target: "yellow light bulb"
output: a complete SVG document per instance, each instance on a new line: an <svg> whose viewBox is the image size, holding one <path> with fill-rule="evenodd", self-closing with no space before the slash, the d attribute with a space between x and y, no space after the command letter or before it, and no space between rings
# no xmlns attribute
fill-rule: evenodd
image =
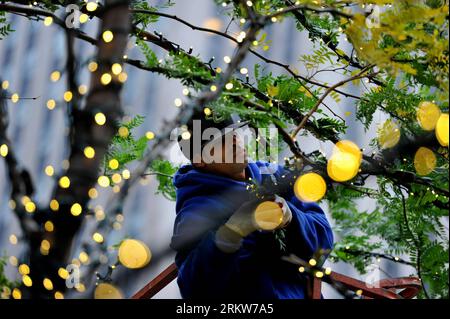
<svg viewBox="0 0 450 319"><path fill-rule="evenodd" d="M67 91L65 92L63 97L66 102L70 102L72 100L73 96L72 92L71 91Z"/></svg>
<svg viewBox="0 0 450 319"><path fill-rule="evenodd" d="M233 83L229 82L231 83L227 83L225 86L225 87L227 90L231 90L233 87Z"/></svg>
<svg viewBox="0 0 450 319"><path fill-rule="evenodd" d="M32 280L28 275L24 275L22 278L22 281L25 286L30 287L32 286Z"/></svg>
<svg viewBox="0 0 450 319"><path fill-rule="evenodd" d="M145 136L147 136L145 137L149 140L151 140L155 138L155 134L153 132L149 131L147 131Z"/></svg>
<svg viewBox="0 0 450 319"><path fill-rule="evenodd" d="M271 201L267 201L260 203L257 207L254 212L254 220L255 224L260 228L258 229L267 230L273 230L277 228L281 223L283 219L283 212L281 208L278 203Z"/></svg>
<svg viewBox="0 0 450 319"><path fill-rule="evenodd" d="M241 68L240 71L240 73L244 75L248 74L248 69L246 68Z"/></svg>
<svg viewBox="0 0 450 319"><path fill-rule="evenodd" d="M44 225L45 230L48 232L53 232L54 230L54 225L51 221L47 221Z"/></svg>
<svg viewBox="0 0 450 319"><path fill-rule="evenodd" d="M87 14L83 13L79 16L79 20L81 24L83 24L87 22L89 18L89 16Z"/></svg>
<svg viewBox="0 0 450 319"><path fill-rule="evenodd" d="M316 277L318 278L322 278L324 276L323 272L319 271L318 270L315 274Z"/></svg>
<svg viewBox="0 0 450 319"><path fill-rule="evenodd" d="M9 81L5 80L4 80L1 85L4 90L8 89L9 85Z"/></svg>
<svg viewBox="0 0 450 319"><path fill-rule="evenodd" d="M111 74L107 73L106 73L102 74L102 75L100 80L103 85L107 85L112 81L112 77Z"/></svg>
<svg viewBox="0 0 450 319"><path fill-rule="evenodd" d="M435 169L437 160L435 155L432 150L429 149L425 147L420 147L415 154L414 159L414 165L416 170L418 174L424 176L429 174Z"/></svg>
<svg viewBox="0 0 450 319"><path fill-rule="evenodd" d="M91 72L95 72L97 70L98 66L99 65L95 62L93 61L89 63L88 66L88 70Z"/></svg>
<svg viewBox="0 0 450 319"><path fill-rule="evenodd" d="M46 251L48 251L50 249L51 245L49 241L45 239L43 240L42 240L41 244L41 248Z"/></svg>
<svg viewBox="0 0 450 319"><path fill-rule="evenodd" d="M96 189L95 188L91 188L90 190L89 188L88 195L91 199L94 199L98 197L98 193Z"/></svg>
<svg viewBox="0 0 450 319"><path fill-rule="evenodd" d="M111 68L113 74L116 75L120 74L122 72L122 68L121 64L117 63L114 63Z"/></svg>
<svg viewBox="0 0 450 319"><path fill-rule="evenodd" d="M117 159L111 159L109 162L109 167L114 170L118 169L119 167L119 163Z"/></svg>
<svg viewBox="0 0 450 319"><path fill-rule="evenodd" d="M53 110L55 108L56 104L55 100L53 99L49 99L46 104L47 108L51 110Z"/></svg>
<svg viewBox="0 0 450 319"><path fill-rule="evenodd" d="M14 288L12 292L12 297L15 299L21 299L22 297L21 291L17 288Z"/></svg>
<svg viewBox="0 0 450 319"><path fill-rule="evenodd" d="M30 273L30 269L28 265L24 264L20 264L22 265L19 265L18 270L21 275L28 275Z"/></svg>
<svg viewBox="0 0 450 319"><path fill-rule="evenodd" d="M106 176L100 176L98 179L98 183L100 186L105 188L110 186L110 181L108 177Z"/></svg>
<svg viewBox="0 0 450 319"><path fill-rule="evenodd" d="M63 293L62 293L58 291L56 291L54 295L54 298L57 299L64 299L64 297Z"/></svg>
<svg viewBox="0 0 450 319"><path fill-rule="evenodd" d="M79 256L79 260L84 264L88 263L89 261L89 256L86 252L82 251L83 252L80 252Z"/></svg>
<svg viewBox="0 0 450 319"><path fill-rule="evenodd" d="M93 147L89 146L84 149L84 155L89 159L91 159L95 157L95 151Z"/></svg>
<svg viewBox="0 0 450 319"><path fill-rule="evenodd" d="M435 133L439 143L444 147L448 147L449 145L449 114L445 113L446 114L441 114L441 115L438 120L436 126Z"/></svg>
<svg viewBox="0 0 450 319"><path fill-rule="evenodd" d="M212 85L210 88L211 91L213 92L217 91L217 86L216 85Z"/></svg>
<svg viewBox="0 0 450 319"><path fill-rule="evenodd" d="M60 267L58 270L58 275L63 279L67 279L69 275L69 272L64 268Z"/></svg>
<svg viewBox="0 0 450 319"><path fill-rule="evenodd" d="M319 174L315 173L307 173L297 178L297 179L294 185L294 192L297 198L302 201L307 202L316 202L322 199L326 192L327 187L324 179Z"/></svg>
<svg viewBox="0 0 450 319"><path fill-rule="evenodd" d="M13 234L11 236L10 234L9 240L12 245L16 245L18 241L17 236Z"/></svg>
<svg viewBox="0 0 450 319"><path fill-rule="evenodd" d="M53 199L52 199L50 203L50 207L52 211L58 211L59 209L59 204L57 200Z"/></svg>
<svg viewBox="0 0 450 319"><path fill-rule="evenodd" d="M123 295L121 291L117 288L111 284L107 283L100 283L96 288L94 294L94 298L97 299L123 299Z"/></svg>
<svg viewBox="0 0 450 319"><path fill-rule="evenodd" d="M95 121L98 125L104 125L106 122L106 117L103 113L99 112L100 113L96 113L94 117Z"/></svg>
<svg viewBox="0 0 450 319"><path fill-rule="evenodd" d="M417 113L417 119L419 123L423 130L430 131L434 129L438 120L440 116L441 112L438 106L434 103L425 101L420 103L419 106Z"/></svg>
<svg viewBox="0 0 450 319"><path fill-rule="evenodd" d="M119 184L121 182L122 178L122 176L120 174L116 173L114 174L113 174L111 178L114 184Z"/></svg>
<svg viewBox="0 0 450 319"><path fill-rule="evenodd" d="M112 41L114 37L113 33L109 30L107 30L103 32L102 37L104 41L104 42L108 43Z"/></svg>
<svg viewBox="0 0 450 319"><path fill-rule="evenodd" d="M118 131L118 133L120 137L125 138L129 136L129 131L127 127L120 127Z"/></svg>
<svg viewBox="0 0 450 319"><path fill-rule="evenodd" d="M357 158L358 161L361 161L362 157L362 153L358 146L354 143L352 141L346 140L342 140L337 142L335 146L333 151L334 153L339 152L344 152L349 153L353 155Z"/></svg>
<svg viewBox="0 0 450 319"><path fill-rule="evenodd" d="M8 155L9 149L7 145L6 144L2 144L0 147L0 154L2 157L6 157Z"/></svg>
<svg viewBox="0 0 450 319"><path fill-rule="evenodd" d="M98 243L102 243L104 241L104 237L99 233L97 232L95 233L94 233L92 237L94 241Z"/></svg>
<svg viewBox="0 0 450 319"><path fill-rule="evenodd" d="M17 103L19 100L19 95L16 93L15 93L11 96L11 100L13 103Z"/></svg>
<svg viewBox="0 0 450 319"><path fill-rule="evenodd" d="M391 120L386 120L378 129L377 136L378 142L380 146L381 149L386 149L391 148L397 145L400 140L401 134L400 129L396 123Z"/></svg>
<svg viewBox="0 0 450 319"><path fill-rule="evenodd" d="M228 56L224 56L224 62L228 64L229 63L231 62L231 58Z"/></svg>
<svg viewBox="0 0 450 319"><path fill-rule="evenodd" d="M71 207L71 214L74 216L79 216L82 212L82 206L78 203L74 203Z"/></svg>
<svg viewBox="0 0 450 319"><path fill-rule="evenodd" d="M122 171L122 177L125 179L129 179L131 176L131 174L129 170L127 169L126 169Z"/></svg>
<svg viewBox="0 0 450 319"><path fill-rule="evenodd" d="M60 178L59 183L60 187L63 188L69 188L70 184L70 179L66 176L64 176Z"/></svg>
<svg viewBox="0 0 450 319"><path fill-rule="evenodd" d="M48 17L44 18L44 25L46 26L50 26L53 22L53 18L50 16L46 16Z"/></svg>
<svg viewBox="0 0 450 319"><path fill-rule="evenodd" d="M78 91L80 95L83 95L87 93L87 86L83 84L78 87Z"/></svg>
<svg viewBox="0 0 450 319"><path fill-rule="evenodd" d="M120 245L118 253L118 258L122 265L128 268L133 269L141 268L146 266L150 261L152 255L148 247L142 242L138 240L132 239L125 239Z"/></svg>
<svg viewBox="0 0 450 319"><path fill-rule="evenodd" d="M43 280L43 284L44 288L50 291L51 290L53 290L53 285L52 281L48 278L46 278Z"/></svg>
<svg viewBox="0 0 450 319"><path fill-rule="evenodd" d="M119 82L123 83L126 82L128 76L126 72L121 72L118 76L118 78Z"/></svg>
<svg viewBox="0 0 450 319"><path fill-rule="evenodd" d="M342 182L350 180L356 176L358 172L360 163L357 158L357 157L350 153L342 152L337 152L328 160L327 167L327 172L330 178L338 182Z"/></svg>
<svg viewBox="0 0 450 319"><path fill-rule="evenodd" d="M207 116L211 115L212 113L211 109L207 107L205 108L204 109L204 114Z"/></svg>
<svg viewBox="0 0 450 319"><path fill-rule="evenodd" d="M58 71L53 71L50 76L51 81L55 82L59 80L60 78L60 72Z"/></svg>
<svg viewBox="0 0 450 319"><path fill-rule="evenodd" d="M90 1L86 4L86 10L90 12L92 12L96 10L98 6L98 4L96 2Z"/></svg>
<svg viewBox="0 0 450 319"><path fill-rule="evenodd" d="M36 209L36 205L31 201L30 201L25 204L25 210L29 213L34 213Z"/></svg>
<svg viewBox="0 0 450 319"><path fill-rule="evenodd" d="M309 263L311 266L315 266L317 263L318 262L314 259L310 259L309 262Z"/></svg>

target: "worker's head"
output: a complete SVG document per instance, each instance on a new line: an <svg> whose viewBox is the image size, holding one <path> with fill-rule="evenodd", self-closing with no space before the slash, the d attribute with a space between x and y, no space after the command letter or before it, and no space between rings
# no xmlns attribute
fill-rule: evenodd
<svg viewBox="0 0 450 319"><path fill-rule="evenodd" d="M247 165L248 161L243 139L240 135L240 131L246 123L235 123L229 118L223 119L216 121L211 117L205 116L204 113L196 112L178 138L178 143L182 152L192 163L194 167L210 172L225 175L233 175L242 171Z"/></svg>

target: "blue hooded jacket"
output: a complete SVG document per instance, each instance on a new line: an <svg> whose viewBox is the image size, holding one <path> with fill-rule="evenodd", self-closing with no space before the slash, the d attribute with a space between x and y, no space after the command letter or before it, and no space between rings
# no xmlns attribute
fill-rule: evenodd
<svg viewBox="0 0 450 319"><path fill-rule="evenodd" d="M226 253L217 248L214 239L216 230L227 221L232 214L245 202L250 200L247 181L239 181L226 177L203 172L190 165L185 165L175 174L173 182L177 189L176 216L171 244L171 248L177 251L175 260L178 270L178 284L182 297L190 299L194 298L287 299L303 299L306 294L306 283L304 275L298 272L297 267L281 259L282 253L273 232L256 231L244 238L241 248L233 253ZM293 218L286 228L286 250L308 261L318 249L330 249L333 244L333 236L330 226L322 209L317 204L300 202L293 193L285 199L292 212ZM248 164L245 175L260 184L264 178L269 178L268 174L261 174L261 169L267 168L268 163L258 162ZM274 175L278 180L283 172L283 168L278 166Z"/></svg>

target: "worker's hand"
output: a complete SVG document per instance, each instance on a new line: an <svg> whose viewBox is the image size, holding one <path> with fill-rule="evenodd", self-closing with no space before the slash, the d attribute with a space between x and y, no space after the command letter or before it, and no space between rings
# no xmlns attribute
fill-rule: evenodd
<svg viewBox="0 0 450 319"><path fill-rule="evenodd" d="M275 200L273 201L277 202L280 206L283 212L283 218L280 224L276 229L283 228L285 227L291 222L292 218L292 213L285 199L277 195L275 195Z"/></svg>
<svg viewBox="0 0 450 319"><path fill-rule="evenodd" d="M257 230L258 228L254 221L254 212L256 208L261 202L268 201L275 201L275 196L267 196L263 199L258 199L246 202L232 215L226 223L225 226L226 227L238 234L242 237L245 237L251 233Z"/></svg>

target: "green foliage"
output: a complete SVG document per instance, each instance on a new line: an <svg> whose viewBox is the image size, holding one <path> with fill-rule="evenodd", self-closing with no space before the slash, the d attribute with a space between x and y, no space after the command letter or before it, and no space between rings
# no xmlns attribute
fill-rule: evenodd
<svg viewBox="0 0 450 319"><path fill-rule="evenodd" d="M9 299L11 294L11 291L15 288L19 286L19 282L13 282L8 279L5 274L5 269L7 262L7 258L5 257L0 257L0 299Z"/></svg>
<svg viewBox="0 0 450 319"><path fill-rule="evenodd" d="M178 167L173 166L169 161L165 160L156 160L151 163L151 171L155 174L157 179L159 183L157 191L157 194L161 194L169 200L174 201L176 200L176 193L175 188L172 181L172 177L174 173L178 170Z"/></svg>
<svg viewBox="0 0 450 319"><path fill-rule="evenodd" d="M9 33L14 32L10 25L7 21L6 16L6 12L2 11L0 11L0 40L1 40L9 34Z"/></svg>
<svg viewBox="0 0 450 319"><path fill-rule="evenodd" d="M166 2L156 6L150 6L147 1L133 0L131 3L131 7L134 9L146 10L150 12L156 12L170 7L176 4L170 0ZM149 25L158 22L160 16L143 13L133 13L132 20L134 25L139 25L142 29L146 29Z"/></svg>

